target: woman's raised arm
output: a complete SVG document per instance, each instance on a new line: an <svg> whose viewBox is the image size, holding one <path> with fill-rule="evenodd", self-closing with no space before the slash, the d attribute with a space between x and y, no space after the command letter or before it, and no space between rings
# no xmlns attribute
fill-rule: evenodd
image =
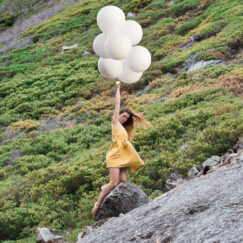
<svg viewBox="0 0 243 243"><path fill-rule="evenodd" d="M117 87L115 99L115 108L114 113L112 119L112 123L114 124L119 122L119 118L120 104L120 82L118 81L117 80L116 85Z"/></svg>

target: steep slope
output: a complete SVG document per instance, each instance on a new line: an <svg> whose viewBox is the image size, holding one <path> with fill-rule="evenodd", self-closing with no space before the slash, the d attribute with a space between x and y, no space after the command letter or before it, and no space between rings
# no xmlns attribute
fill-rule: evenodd
<svg viewBox="0 0 243 243"><path fill-rule="evenodd" d="M47 20L51 16L63 11L68 7L83 0L75 0L71 1L63 0L62 1L58 0L43 1L43 0L36 1L30 0L20 1L2 0L0 3L0 29L1 33L0 38L0 53L4 53L11 49L15 49L20 48L33 43L30 37L24 38L19 38L19 33L31 27L41 23Z"/></svg>
<svg viewBox="0 0 243 243"><path fill-rule="evenodd" d="M243 91L242 45L243 35L242 17L243 7L240 0L197 0L154 1L150 0L112 1L85 0L51 17L47 21L27 29L19 34L21 38L29 38L33 43L22 48L11 50L0 56L0 179L0 239L5 240L14 240L28 237L29 241L34 240L35 227L43 225L48 227L73 231L74 239L81 228L94 222L91 216L91 209L100 191L100 186L108 182L109 178L105 163L105 154L111 142L110 125L115 87L114 80L105 80L99 74L97 68L97 58L92 51L92 43L99 30L96 23L96 16L100 8L109 4L118 6L126 12L136 12L135 20L143 26L144 34L141 44L149 49L152 54L152 65L140 81L132 85L121 84L122 105L127 105L138 112L143 112L154 127L150 129L143 127L138 128L134 134L133 144L145 162L145 166L134 174L128 176L128 180L136 184L152 198L165 191L165 182L172 172L177 172L186 175L188 169L199 164L212 155L221 155L243 135L242 95ZM191 64L216 60L221 64L210 65L188 73ZM79 46L60 55L63 45L70 46L77 43Z"/></svg>

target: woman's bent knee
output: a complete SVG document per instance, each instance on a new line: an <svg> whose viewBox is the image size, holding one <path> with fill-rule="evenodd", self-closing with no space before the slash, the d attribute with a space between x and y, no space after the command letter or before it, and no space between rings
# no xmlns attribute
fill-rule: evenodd
<svg viewBox="0 0 243 243"><path fill-rule="evenodd" d="M117 186L119 183L120 182L116 181L114 182L110 182L109 184L113 187Z"/></svg>

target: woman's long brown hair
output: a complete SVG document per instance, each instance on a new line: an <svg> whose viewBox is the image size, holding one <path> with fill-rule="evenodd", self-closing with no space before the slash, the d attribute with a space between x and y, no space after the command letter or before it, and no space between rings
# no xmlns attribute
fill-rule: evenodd
<svg viewBox="0 0 243 243"><path fill-rule="evenodd" d="M128 134L128 139L131 140L133 131L137 125L138 124L148 125L148 126L152 127L151 123L145 119L143 115L133 111L130 108L126 107L122 107L119 112L119 114L123 114L121 113L126 112L129 114L129 117L126 122L122 124L126 130Z"/></svg>

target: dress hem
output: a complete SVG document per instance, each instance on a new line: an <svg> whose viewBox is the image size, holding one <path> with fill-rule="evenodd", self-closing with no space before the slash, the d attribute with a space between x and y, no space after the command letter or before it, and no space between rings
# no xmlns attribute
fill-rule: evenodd
<svg viewBox="0 0 243 243"><path fill-rule="evenodd" d="M121 166L123 167L115 166L108 166L110 167L107 166L106 168L127 168L129 166Z"/></svg>

